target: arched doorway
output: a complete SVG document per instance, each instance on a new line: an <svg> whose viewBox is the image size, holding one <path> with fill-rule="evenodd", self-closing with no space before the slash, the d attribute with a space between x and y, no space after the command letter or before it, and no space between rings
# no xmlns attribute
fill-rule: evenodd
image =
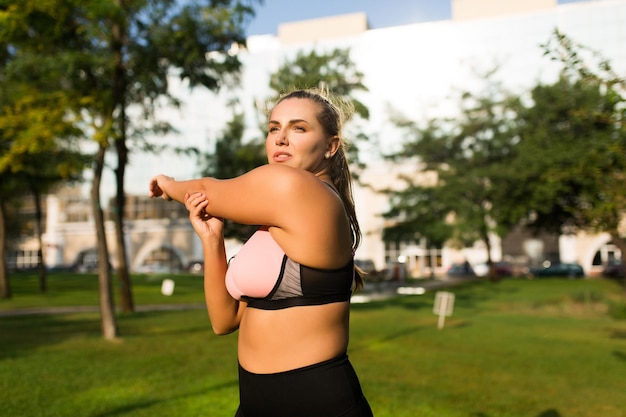
<svg viewBox="0 0 626 417"><path fill-rule="evenodd" d="M96 248L90 248L80 252L77 256L75 261L72 266L76 272L87 273L97 272L98 264L98 253Z"/></svg>
<svg viewBox="0 0 626 417"><path fill-rule="evenodd" d="M620 249L615 245L609 241L609 242L602 244L596 251L591 262L591 273L595 276L605 276L613 274L612 270L616 267L621 267L622 263L623 255ZM622 268L622 274L623 272L623 266ZM616 273L620 273L618 270Z"/></svg>

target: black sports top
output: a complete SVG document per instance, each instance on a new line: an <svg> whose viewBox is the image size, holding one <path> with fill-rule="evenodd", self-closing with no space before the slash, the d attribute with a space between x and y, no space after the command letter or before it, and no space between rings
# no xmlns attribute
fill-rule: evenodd
<svg viewBox="0 0 626 417"><path fill-rule="evenodd" d="M226 285L231 296L248 302L248 307L269 310L274 310L298 306L319 305L350 300L355 271L353 260L340 269L320 269L302 265L289 258L271 236L267 229L259 229L244 245L235 258L231 260L226 276Z"/></svg>

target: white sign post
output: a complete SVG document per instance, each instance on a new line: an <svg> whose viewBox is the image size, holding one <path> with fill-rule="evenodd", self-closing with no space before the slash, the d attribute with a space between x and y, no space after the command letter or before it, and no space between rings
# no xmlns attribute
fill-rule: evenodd
<svg viewBox="0 0 626 417"><path fill-rule="evenodd" d="M166 296L171 296L174 292L175 283L173 280L169 279L164 279L162 283L161 289L161 293Z"/></svg>
<svg viewBox="0 0 626 417"><path fill-rule="evenodd" d="M442 291L438 291L435 296L435 300L434 304L433 313L439 316L438 324L438 328L442 329L444 326L445 317L452 315L455 297L453 293Z"/></svg>

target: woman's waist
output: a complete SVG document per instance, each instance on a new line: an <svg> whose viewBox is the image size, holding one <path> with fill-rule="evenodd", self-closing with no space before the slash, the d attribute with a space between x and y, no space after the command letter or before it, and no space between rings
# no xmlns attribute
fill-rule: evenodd
<svg viewBox="0 0 626 417"><path fill-rule="evenodd" d="M340 365L348 361L348 356L347 351L343 351L332 357L318 362L317 362L299 367L288 369L283 371L279 371L268 373L264 373L252 372L245 368L239 363L240 372L253 376L262 376L266 375L279 376L285 376L303 373L316 369L335 366L336 365Z"/></svg>
<svg viewBox="0 0 626 417"><path fill-rule="evenodd" d="M248 309L242 320L239 330L239 360L241 365L250 372L261 373L275 373L303 367L336 357L347 350L349 335L349 306L337 305L333 307L301 307L272 311Z"/></svg>

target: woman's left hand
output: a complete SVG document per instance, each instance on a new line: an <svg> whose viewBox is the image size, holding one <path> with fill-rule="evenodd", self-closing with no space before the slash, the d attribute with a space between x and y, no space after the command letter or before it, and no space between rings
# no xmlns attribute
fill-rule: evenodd
<svg viewBox="0 0 626 417"><path fill-rule="evenodd" d="M222 238L223 232L223 219L210 215L206 210L209 203L207 197L202 193L198 192L190 195L186 193L185 198L185 205L190 214L189 216L192 226L198 235L202 238L216 238L214 237Z"/></svg>

